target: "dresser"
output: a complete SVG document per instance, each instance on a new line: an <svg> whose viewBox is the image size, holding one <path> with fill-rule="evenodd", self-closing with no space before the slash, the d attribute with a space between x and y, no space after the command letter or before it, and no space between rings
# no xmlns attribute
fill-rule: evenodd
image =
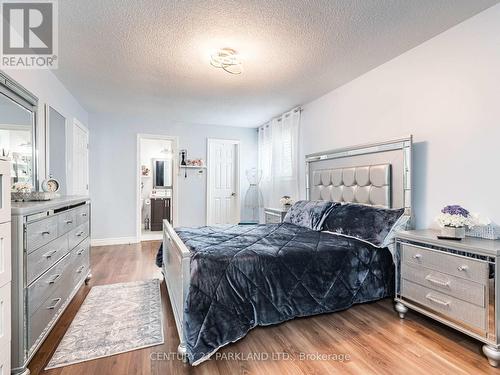
<svg viewBox="0 0 500 375"><path fill-rule="evenodd" d="M10 222L11 218L10 195L10 162L0 158L0 374L10 374L11 353L10 349L11 343L11 229Z"/></svg>
<svg viewBox="0 0 500 375"><path fill-rule="evenodd" d="M282 223L286 214L288 210L288 208L265 208L264 211L265 220L265 224L273 224Z"/></svg>
<svg viewBox="0 0 500 375"><path fill-rule="evenodd" d="M37 350L82 284L90 278L90 201L85 197L64 197L45 202L12 202L12 369L12 373L27 373L27 364Z"/></svg>
<svg viewBox="0 0 500 375"><path fill-rule="evenodd" d="M500 259L500 240L488 240L468 237L461 241L443 240L437 239L438 232L431 230L416 230L397 233L396 242L397 273L395 307L402 319L410 308L462 332L484 343L483 351L492 366L497 367L500 363L500 303L497 292L500 275L499 263Z"/></svg>

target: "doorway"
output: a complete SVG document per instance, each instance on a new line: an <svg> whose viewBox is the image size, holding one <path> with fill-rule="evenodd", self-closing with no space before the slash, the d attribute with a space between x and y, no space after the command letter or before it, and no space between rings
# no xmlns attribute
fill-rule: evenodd
<svg viewBox="0 0 500 375"><path fill-rule="evenodd" d="M240 220L240 147L240 141L220 139L208 139L207 150L207 164L208 168L207 191L207 225L228 224L237 224Z"/></svg>
<svg viewBox="0 0 500 375"><path fill-rule="evenodd" d="M71 188L72 186L71 195L89 195L89 131L84 125L75 119L73 127L72 144L72 181Z"/></svg>
<svg viewBox="0 0 500 375"><path fill-rule="evenodd" d="M178 142L177 137L160 135L138 134L137 139L137 177L136 184L137 188L136 231L137 241L161 240L163 236L163 220L167 220L174 225L177 221L177 198L178 194L177 187L178 163L177 164Z"/></svg>

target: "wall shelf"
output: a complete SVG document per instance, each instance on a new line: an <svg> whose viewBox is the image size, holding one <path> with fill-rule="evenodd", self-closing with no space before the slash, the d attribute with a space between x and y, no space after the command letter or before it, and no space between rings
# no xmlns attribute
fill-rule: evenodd
<svg viewBox="0 0 500 375"><path fill-rule="evenodd" d="M179 168L194 169L205 169L208 167L204 166L200 166L186 165L179 165Z"/></svg>

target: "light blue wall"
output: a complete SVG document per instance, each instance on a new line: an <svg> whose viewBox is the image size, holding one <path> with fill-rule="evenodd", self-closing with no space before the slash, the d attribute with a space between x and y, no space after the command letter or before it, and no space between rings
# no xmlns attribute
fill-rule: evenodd
<svg viewBox="0 0 500 375"><path fill-rule="evenodd" d="M446 204L460 204L473 212L477 212L500 224L500 201L497 197L500 183L499 163L500 115L500 5L496 5L331 92L303 106L301 121L301 158L310 153L355 145L394 139L413 134L415 145L413 157L413 205L417 228L435 227L435 217ZM302 196L305 196L304 163L301 163L302 171L299 175L301 179Z"/></svg>
<svg viewBox="0 0 500 375"><path fill-rule="evenodd" d="M205 125L190 125L170 122L159 113L146 116L134 117L117 114L90 114L90 192L93 206L92 227L92 235L94 239L103 239L132 237L136 236L136 168L137 134L158 134L179 137L179 149L188 149L188 158L206 158L207 138L217 138L241 140L241 162L240 169L241 181L240 197L244 197L248 185L244 171L257 165L257 133L255 129ZM206 173L200 178L195 171L188 171L188 178L184 179L184 173L178 176L179 196L178 212L180 217L177 225L184 226L204 225L206 217Z"/></svg>

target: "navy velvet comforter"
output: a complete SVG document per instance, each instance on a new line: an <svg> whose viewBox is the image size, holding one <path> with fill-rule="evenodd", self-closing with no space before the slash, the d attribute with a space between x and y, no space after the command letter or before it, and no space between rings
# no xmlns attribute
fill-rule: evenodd
<svg viewBox="0 0 500 375"><path fill-rule="evenodd" d="M248 331L256 326L275 324L297 317L332 312L348 308L354 304L377 300L394 294L394 268L391 254L388 249L379 249L358 240L327 233L314 231L287 223L272 225L241 225L217 227L179 228L175 230L192 253L191 266L191 282L187 299L184 332L187 343L187 353L190 364L197 364L205 360L220 347L244 337Z"/></svg>

